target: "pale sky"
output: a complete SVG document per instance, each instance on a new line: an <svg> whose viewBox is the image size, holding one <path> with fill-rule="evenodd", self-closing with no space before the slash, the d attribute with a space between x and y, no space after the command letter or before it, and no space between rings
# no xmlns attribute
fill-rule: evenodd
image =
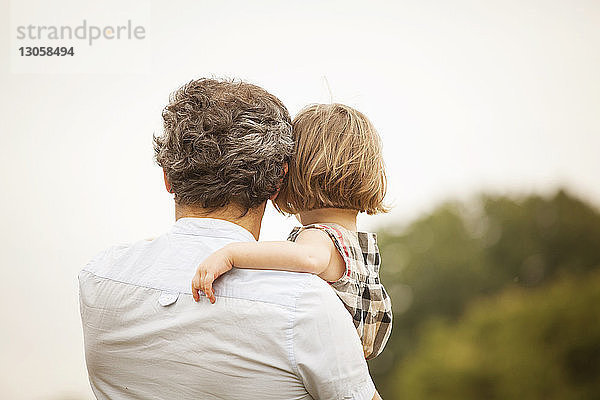
<svg viewBox="0 0 600 400"><path fill-rule="evenodd" d="M116 242L137 240L161 234L174 220L172 202L163 187L161 170L153 164L151 138L162 129L160 114L170 92L191 79L206 76L241 78L260 85L280 98L294 115L306 103L337 101L356 107L370 118L382 137L389 178L389 202L396 206L390 215L361 218L362 228L373 229L392 221L407 222L448 198L466 198L484 190L496 193L551 193L561 185L598 205L600 201L600 77L600 4L596 1L380 1L215 2L174 0L130 3L127 16L145 22L147 60L134 72L126 57L107 58L97 68L111 73L12 73L10 59L17 53L10 41L15 32L6 28L1 39L1 180L0 217L4 224L0 244L0 310L3 316L0 337L0 389L3 398L24 399L91 398L85 368L78 306L76 274L95 253ZM60 0L37 10L36 19L76 25L84 17L92 21L96 14L82 15L82 1L75 12ZM264 222L263 239L283 239L293 223L269 210ZM103 8L104 16L125 14L112 3ZM8 3L0 2L3 23L10 27ZM87 50L101 51L106 43Z"/></svg>

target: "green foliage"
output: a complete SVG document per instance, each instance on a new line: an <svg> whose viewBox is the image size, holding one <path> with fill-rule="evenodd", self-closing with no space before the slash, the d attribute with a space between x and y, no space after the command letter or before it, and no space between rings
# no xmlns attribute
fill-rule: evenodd
<svg viewBox="0 0 600 400"><path fill-rule="evenodd" d="M394 374L398 378L393 388L397 398L424 399L492 399L505 400L530 399L563 400L600 398L600 319L596 308L600 301L600 273L596 272L589 277L567 278L547 287L534 290L510 289L495 298L473 304L456 325L439 321L431 322L426 326L417 351L406 359Z"/></svg>
<svg viewBox="0 0 600 400"><path fill-rule="evenodd" d="M383 354L370 362L370 369L383 398L397 398L398 371L404 371L405 364L418 347L419 354L425 354L421 337L438 324L463 324L460 319L468 305L507 290L538 290L566 274L585 275L600 265L600 214L590 206L560 190L552 199L533 196L522 199L484 196L471 203L446 203L401 231L390 227L379 234L379 244L383 257L382 280L391 296L394 312L392 336ZM485 388L494 382L473 384ZM454 398L449 392L436 398ZM465 392L460 392L463 398L470 398ZM444 350L431 348L432 352ZM483 397L472 395L471 399Z"/></svg>

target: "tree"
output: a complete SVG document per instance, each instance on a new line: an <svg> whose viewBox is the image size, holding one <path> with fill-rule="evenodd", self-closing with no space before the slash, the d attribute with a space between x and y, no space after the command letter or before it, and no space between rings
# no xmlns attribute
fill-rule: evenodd
<svg viewBox="0 0 600 400"><path fill-rule="evenodd" d="M482 195L470 203L447 202L400 231L391 225L379 234L379 245L383 259L381 278L390 295L394 309L393 333L384 352L370 363L371 372L384 398L394 398L394 382L398 365L416 349L425 326L430 320L457 321L470 303L496 294L508 288L519 287L525 290L544 286L566 273L584 275L600 266L600 215L594 208L563 191L550 198L535 196L518 199Z"/></svg>
<svg viewBox="0 0 600 400"><path fill-rule="evenodd" d="M425 399L454 399L543 400L600 399L600 328L597 307L600 302L600 271L587 276L567 277L549 286L536 289L511 288L496 297L471 304L466 313L457 323L430 321L423 329L423 337L416 351L399 365L393 373L395 377L394 398Z"/></svg>

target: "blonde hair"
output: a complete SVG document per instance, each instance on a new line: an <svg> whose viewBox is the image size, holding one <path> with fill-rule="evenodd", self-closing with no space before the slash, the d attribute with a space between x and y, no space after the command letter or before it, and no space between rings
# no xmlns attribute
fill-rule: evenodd
<svg viewBox="0 0 600 400"><path fill-rule="evenodd" d="M383 203L387 184L380 138L370 121L360 112L348 106L335 103L333 104L315 104L307 106L298 113L291 124L295 143L295 151L289 163L288 179L283 183L281 190L275 201L276 206L283 212L295 214L299 212L322 208L337 208L350 209L371 214L389 211Z"/></svg>

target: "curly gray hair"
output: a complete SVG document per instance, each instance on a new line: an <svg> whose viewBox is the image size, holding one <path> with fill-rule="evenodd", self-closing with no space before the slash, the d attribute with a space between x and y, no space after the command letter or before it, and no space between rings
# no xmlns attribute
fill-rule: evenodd
<svg viewBox="0 0 600 400"><path fill-rule="evenodd" d="M164 131L160 137L154 136L155 161L164 169L178 204L196 205L207 209L217 209L233 203L243 207L246 211L263 203L277 191L284 176L284 165L291 157L294 144L291 128L291 119L286 108L279 99L258 86L242 82L201 79L191 81L171 94L169 103L162 112Z"/></svg>

